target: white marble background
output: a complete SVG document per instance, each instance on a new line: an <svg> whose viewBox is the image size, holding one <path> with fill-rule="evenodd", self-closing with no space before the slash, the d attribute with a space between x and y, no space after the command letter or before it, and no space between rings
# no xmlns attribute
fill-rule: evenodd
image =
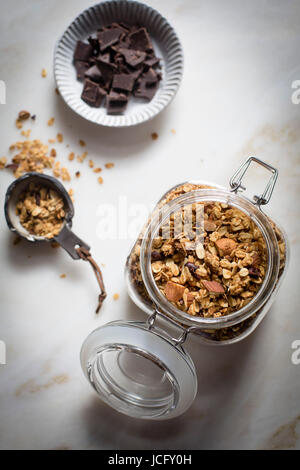
<svg viewBox="0 0 300 470"><path fill-rule="evenodd" d="M52 69L53 48L56 40L76 14L95 2L89 0L1 0L0 35L0 79L7 83L7 105L0 105L1 156L8 155L8 146L21 138L13 120L22 108L38 115L31 136L45 140L62 131L65 143L56 145L59 159L75 172L79 168L83 177L66 185L75 191L74 231L91 244L95 257L105 265L104 274L109 294L100 316L95 316L96 284L87 265L72 261L65 252L22 242L14 247L12 236L6 226L2 209L0 216L0 293L1 297L0 338L7 343L7 365L0 365L0 449L181 449L300 448L300 402L299 389L300 367L291 363L291 342L300 338L299 317L299 200L300 106L291 103L291 83L300 77L300 5L299 1L178 0L148 1L170 20L181 38L185 54L185 73L180 91L171 106L151 123L132 129L112 130L92 126L74 115L54 92ZM79 350L86 335L96 327L113 319L144 318L128 298L123 278L123 268L131 241L99 240L96 230L99 219L97 208L103 202L117 204L120 195L126 195L129 202L154 203L166 189L178 182L192 178L202 178L226 185L232 173L247 156L253 153L279 168L280 176L269 209L285 228L291 242L291 261L288 274L274 305L267 318L254 334L242 343L224 348L199 346L190 341L187 347L196 363L199 381L199 392L191 409L183 416L168 422L148 422L130 419L115 412L102 403L88 385L80 369ZM78 138L86 140L89 155L100 167L109 160L115 163L115 169L103 171L104 183L101 187L87 164L67 163L69 149L79 152ZM8 171L0 173L0 195L2 208L7 185L14 179ZM247 186L263 185L266 179L257 171L248 179ZM55 115L55 125L49 129L46 121ZM42 79L40 73L44 66L48 71L48 78ZM151 141L151 132L159 133L158 141ZM121 294L118 302L111 299L114 292ZM67 273L65 280L60 278L61 273Z"/></svg>

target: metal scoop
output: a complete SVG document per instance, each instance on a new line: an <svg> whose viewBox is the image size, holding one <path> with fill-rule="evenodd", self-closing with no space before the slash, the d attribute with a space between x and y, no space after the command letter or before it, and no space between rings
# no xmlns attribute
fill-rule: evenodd
<svg viewBox="0 0 300 470"><path fill-rule="evenodd" d="M6 221L8 226L11 231L26 239L31 242L51 242L55 241L67 251L74 260L81 259L89 262L93 269L97 279L100 289L99 302L96 311L97 314L106 296L106 293L100 268L90 254L90 247L75 234L71 230L74 213L74 208L70 196L62 184L56 179L50 176L34 172L30 172L25 174L16 180L8 187L5 198L5 204L4 208ZM59 234L50 239L42 236L38 236L30 233L21 225L19 217L16 213L16 206L19 200L20 194L26 190L31 183L47 188L53 189L64 201L64 206L65 216L62 227Z"/></svg>

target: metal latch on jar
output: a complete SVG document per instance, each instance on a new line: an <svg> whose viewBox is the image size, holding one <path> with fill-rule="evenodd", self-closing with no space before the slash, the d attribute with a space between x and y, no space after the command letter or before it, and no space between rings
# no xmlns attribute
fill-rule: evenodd
<svg viewBox="0 0 300 470"><path fill-rule="evenodd" d="M186 341L187 337L190 332L198 330L198 328L193 326L187 327L182 326L178 323L166 315L162 312L156 307L153 312L151 316L147 319L147 322L148 330L151 330L154 326L157 315L161 316L162 318L168 322L173 326L181 330L182 332L177 339L171 336L170 337L174 344L175 347L180 346Z"/></svg>
<svg viewBox="0 0 300 470"><path fill-rule="evenodd" d="M260 196L254 195L253 199L255 204L259 206L268 204L271 198L278 176L278 170L261 160L255 157L249 157L244 164L242 164L238 170L233 175L230 180L230 186L233 192L244 191L247 189L242 183L243 178L249 167L252 162L259 164L272 173L272 175L268 182L264 191Z"/></svg>

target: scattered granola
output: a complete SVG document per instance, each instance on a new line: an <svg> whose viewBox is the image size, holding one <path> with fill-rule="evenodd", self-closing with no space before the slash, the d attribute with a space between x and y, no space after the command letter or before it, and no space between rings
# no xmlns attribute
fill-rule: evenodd
<svg viewBox="0 0 300 470"><path fill-rule="evenodd" d="M19 216L21 225L31 234L51 239L60 232L65 216L64 203L62 198L52 189L31 183L30 183L27 189L20 194L16 207L16 215Z"/></svg>
<svg viewBox="0 0 300 470"><path fill-rule="evenodd" d="M89 167L92 168L94 167L94 163L93 160L89 160Z"/></svg>
<svg viewBox="0 0 300 470"><path fill-rule="evenodd" d="M55 119L56 118L52 117L48 120L47 124L48 126L52 126L54 124L55 120Z"/></svg>
<svg viewBox="0 0 300 470"><path fill-rule="evenodd" d="M84 147L86 145L85 141L81 140L79 140L79 142L80 146Z"/></svg>
<svg viewBox="0 0 300 470"><path fill-rule="evenodd" d="M60 278L64 279L65 277L66 279L67 275L63 273L63 274L60 275Z"/></svg>
<svg viewBox="0 0 300 470"><path fill-rule="evenodd" d="M58 133L57 136L57 141L60 143L64 142L63 141L63 135L60 133Z"/></svg>
<svg viewBox="0 0 300 470"><path fill-rule="evenodd" d="M103 184L103 178L102 177L98 177L98 182L99 184Z"/></svg>
<svg viewBox="0 0 300 470"><path fill-rule="evenodd" d="M157 140L159 136L158 135L156 132L153 132L151 135L152 140Z"/></svg>
<svg viewBox="0 0 300 470"><path fill-rule="evenodd" d="M24 110L20 111L18 115L18 119L19 121L23 121L29 119L30 117L30 113L27 111Z"/></svg>
<svg viewBox="0 0 300 470"><path fill-rule="evenodd" d="M80 177L80 171L76 171L75 175L77 179L78 178Z"/></svg>
<svg viewBox="0 0 300 470"><path fill-rule="evenodd" d="M69 162L70 161L73 161L75 157L75 156L74 152L71 152L68 157Z"/></svg>
<svg viewBox="0 0 300 470"><path fill-rule="evenodd" d="M47 76L47 71L44 67L41 72L41 76L44 78L48 77Z"/></svg>
<svg viewBox="0 0 300 470"><path fill-rule="evenodd" d="M83 163L86 158L88 154L88 152L84 152L82 155L78 156L77 157L77 161L81 163Z"/></svg>
<svg viewBox="0 0 300 470"><path fill-rule="evenodd" d="M48 146L44 145L40 140L35 140L31 141L28 140L24 141L18 142L10 146L10 151L17 151L18 153L12 158L12 162L15 166L13 167L14 171L14 176L17 178L21 176L24 173L31 171L43 172L44 168L52 168L54 160L54 158L47 155L48 150Z"/></svg>
<svg viewBox="0 0 300 470"><path fill-rule="evenodd" d="M70 181L71 179L69 172L67 168L63 167L61 170L61 177L63 181Z"/></svg>
<svg viewBox="0 0 300 470"><path fill-rule="evenodd" d="M4 169L7 163L7 158L5 157L1 157L0 160L0 169Z"/></svg>
<svg viewBox="0 0 300 470"><path fill-rule="evenodd" d="M25 138L29 138L31 133L31 130L29 129L25 131L24 129L21 133L22 137L23 135Z"/></svg>
<svg viewBox="0 0 300 470"><path fill-rule="evenodd" d="M114 163L106 163L105 166L107 169L110 169L114 167Z"/></svg>
<svg viewBox="0 0 300 470"><path fill-rule="evenodd" d="M97 168L96 168L93 170L95 174L96 173L100 173L102 170L103 169L99 167Z"/></svg>
<svg viewBox="0 0 300 470"><path fill-rule="evenodd" d="M118 295L120 294L116 293L113 295L113 299L116 300L118 300L120 296Z"/></svg>

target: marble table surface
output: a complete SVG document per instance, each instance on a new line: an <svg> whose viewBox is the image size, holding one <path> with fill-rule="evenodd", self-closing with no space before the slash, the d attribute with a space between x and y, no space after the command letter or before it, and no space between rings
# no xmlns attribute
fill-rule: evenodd
<svg viewBox="0 0 300 470"><path fill-rule="evenodd" d="M6 343L7 352L6 365L0 365L0 449L271 449L300 448L300 366L292 362L293 342L300 339L299 316L299 196L300 106L292 102L293 82L300 79L299 42L300 5L298 1L261 1L215 0L152 0L147 3L156 8L174 25L182 42L185 55L185 69L182 85L173 103L153 121L132 129L107 129L91 125L72 113L55 92L52 64L55 41L74 17L94 2L90 0L9 0L1 16L0 79L6 83L6 104L0 104L1 156L9 156L8 146L22 138L14 123L17 114L22 108L36 114L36 122L25 127L33 129L31 137L46 141L61 131L65 142L55 145L59 160L72 170L72 180L65 187L74 189L75 205L74 231L91 245L95 257L102 265L108 292L108 297L99 316L94 315L97 287L88 266L82 262L74 262L63 250L21 242L15 246L13 236L6 227L3 210L0 214L0 340ZM129 300L123 276L124 265L133 237L121 236L101 239L101 206L111 204L118 213L120 200L135 208L139 204L150 208L165 191L176 183L195 178L208 180L227 186L232 173L248 155L255 155L278 168L279 179L267 209L285 228L292 246L289 270L274 304L267 317L249 338L238 344L221 348L201 346L190 339L186 347L195 362L199 384L198 394L190 410L174 421L154 422L136 420L119 414L101 402L85 380L79 362L79 351L84 338L96 327L116 319L142 319L146 316ZM79 139L85 140L89 155L99 167L114 161L115 167L102 173L104 182L101 186L86 163L68 162L69 150L80 153ZM255 169L247 181L249 195L265 184L266 174ZM13 177L9 170L0 173L0 201L3 208L5 192ZM46 125L52 115L56 119L52 128ZM48 70L47 78L41 78L42 67ZM78 169L82 175L78 180L73 177ZM158 140L151 140L152 132L157 132ZM119 293L119 300L113 300L113 293Z"/></svg>

